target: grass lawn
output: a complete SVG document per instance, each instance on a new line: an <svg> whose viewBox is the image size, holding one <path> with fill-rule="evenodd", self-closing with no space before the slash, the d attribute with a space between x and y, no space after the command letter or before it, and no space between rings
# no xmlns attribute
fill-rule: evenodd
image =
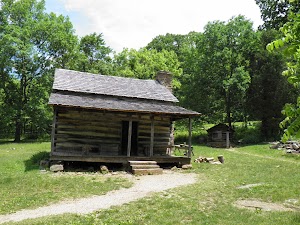
<svg viewBox="0 0 300 225"><path fill-rule="evenodd" d="M26 208L33 208L54 203L67 198L76 198L93 195L103 194L109 191L123 187L129 187L131 184L127 180L118 178L108 178L95 173L90 173L85 176L73 173L50 173L52 172L41 173L39 169L39 161L50 153L50 142L42 143L24 143L16 144L12 143L6 144L0 144L0 200L0 214L5 214L14 212Z"/></svg>
<svg viewBox="0 0 300 225"><path fill-rule="evenodd" d="M269 150L267 145L252 145L231 150L217 149L210 148L203 146L195 146L194 150L195 156L216 157L223 154L226 163L222 165L201 164L193 163L193 168L186 173L192 172L198 174L198 180L195 184L170 190L165 192L155 194L146 198L120 206L112 207L111 209L99 211L88 215L73 215L69 214L61 216L54 216L25 221L15 224L138 224L226 224L230 225L235 224L292 224L300 224L300 156L286 156L283 152L276 150ZM295 212L284 212L241 209L234 206L235 201L244 199L253 199L271 203L286 204L291 207L299 209ZM23 172L24 170L19 174L33 173L27 176L34 177L45 176L36 171ZM261 185L252 188L238 189L237 187L244 185L261 183ZM8 199L6 204L12 204L15 198ZM7 178L19 175L11 173ZM8 184L5 185L1 183L1 189L5 188ZM44 186L45 192L49 189ZM52 175L48 175L51 179ZM33 181L30 185L34 185Z"/></svg>

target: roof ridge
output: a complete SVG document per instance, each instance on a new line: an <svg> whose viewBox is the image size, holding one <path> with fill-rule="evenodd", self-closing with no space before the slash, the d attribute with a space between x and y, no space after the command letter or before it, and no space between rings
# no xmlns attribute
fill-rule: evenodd
<svg viewBox="0 0 300 225"><path fill-rule="evenodd" d="M152 79L146 79L131 77L120 76L116 75L100 74L100 73L98 74L87 72L78 71L66 69L58 68L54 69L57 70L69 71L73 73L87 74L95 76L100 76L98 75L102 76L114 78L121 79L133 80L142 81L147 81L156 82L160 83L156 80Z"/></svg>

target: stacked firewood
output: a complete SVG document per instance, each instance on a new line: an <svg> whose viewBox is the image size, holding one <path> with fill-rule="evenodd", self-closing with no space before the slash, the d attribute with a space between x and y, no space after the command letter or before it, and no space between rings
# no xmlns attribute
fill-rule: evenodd
<svg viewBox="0 0 300 225"><path fill-rule="evenodd" d="M287 154L288 153L300 153L300 143L297 141L288 141L285 143L277 142L271 143L270 148L272 149L285 150Z"/></svg>
<svg viewBox="0 0 300 225"><path fill-rule="evenodd" d="M216 164L220 164L224 163L224 158L221 154L219 157L218 155L218 161L214 161L216 160L212 157L204 157L200 156L194 160L194 162L199 163L205 163Z"/></svg>

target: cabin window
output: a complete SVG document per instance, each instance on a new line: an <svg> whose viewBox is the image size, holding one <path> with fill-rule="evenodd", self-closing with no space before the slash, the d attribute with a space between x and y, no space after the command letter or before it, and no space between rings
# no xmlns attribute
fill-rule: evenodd
<svg viewBox="0 0 300 225"><path fill-rule="evenodd" d="M212 135L212 139L215 140L221 140L222 138L222 131L215 131Z"/></svg>

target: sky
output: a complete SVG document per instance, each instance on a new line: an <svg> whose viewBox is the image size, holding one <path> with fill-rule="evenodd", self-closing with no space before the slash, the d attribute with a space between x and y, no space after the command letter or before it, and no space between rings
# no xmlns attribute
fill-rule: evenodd
<svg viewBox="0 0 300 225"><path fill-rule="evenodd" d="M94 32L103 34L106 45L110 46L114 51L119 52L126 48L131 48L138 49L147 45L154 38L159 35L165 35L166 33L179 34L187 34L192 31L202 32L205 26L208 22L218 20L223 21L227 21L234 16L243 15L248 19L252 21L255 29L263 23L260 17L260 11L254 0L46 0L46 11L69 16L77 35L81 37Z"/></svg>

